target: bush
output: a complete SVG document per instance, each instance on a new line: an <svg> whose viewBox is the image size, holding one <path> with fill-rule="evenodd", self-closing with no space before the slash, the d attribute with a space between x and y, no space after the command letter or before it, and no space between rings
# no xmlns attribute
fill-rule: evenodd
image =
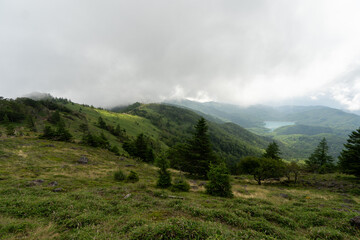
<svg viewBox="0 0 360 240"><path fill-rule="evenodd" d="M6 134L9 136L14 136L15 134L15 130L14 126L10 125L9 124L6 128Z"/></svg>
<svg viewBox="0 0 360 240"><path fill-rule="evenodd" d="M223 163L222 163L218 165L212 165L210 166L210 170L207 175L209 180L209 183L205 186L206 188L206 193L207 193L214 196L229 197L233 197L232 190L231 192L230 176L227 169L225 164Z"/></svg>
<svg viewBox="0 0 360 240"><path fill-rule="evenodd" d="M114 175L114 179L117 181L122 181L126 179L126 175L120 170L119 170L115 172Z"/></svg>
<svg viewBox="0 0 360 240"><path fill-rule="evenodd" d="M114 145L110 150L112 152L116 155L119 156L120 154L118 147Z"/></svg>
<svg viewBox="0 0 360 240"><path fill-rule="evenodd" d="M129 182L135 182L139 181L139 178L137 173L133 171L130 171L130 173L127 177L126 180Z"/></svg>
<svg viewBox="0 0 360 240"><path fill-rule="evenodd" d="M187 179L182 178L179 178L175 179L171 188L172 191L187 192L190 190L190 184L185 180Z"/></svg>
<svg viewBox="0 0 360 240"><path fill-rule="evenodd" d="M39 137L42 139L46 139L58 141L71 141L72 137L73 137L67 129L65 129L64 125L60 124L59 124L56 130L54 130L49 126L45 126L44 131L44 133Z"/></svg>

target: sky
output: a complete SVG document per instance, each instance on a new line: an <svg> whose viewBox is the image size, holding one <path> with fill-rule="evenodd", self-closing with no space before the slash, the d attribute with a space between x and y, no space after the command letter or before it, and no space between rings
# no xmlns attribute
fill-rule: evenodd
<svg viewBox="0 0 360 240"><path fill-rule="evenodd" d="M105 0L0 0L0 96L11 98L21 97L33 92L49 93L54 96L68 98L76 102L106 107L126 104L134 102L157 102L169 99L187 99L201 101L217 101L246 106L256 104L296 104L337 106L352 111L360 111L360 13L360 1L354 0L225 0L221 1L207 0Z"/></svg>

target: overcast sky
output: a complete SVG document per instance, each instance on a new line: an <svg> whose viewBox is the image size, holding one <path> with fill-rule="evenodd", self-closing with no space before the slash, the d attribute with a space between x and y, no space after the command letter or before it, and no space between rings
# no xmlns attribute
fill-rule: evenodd
<svg viewBox="0 0 360 240"><path fill-rule="evenodd" d="M104 106L118 105L138 101L159 101L169 98L186 98L204 101L214 100L242 105L259 104L287 104L298 103L339 105L350 110L360 110L360 1L302 0L228 0L224 1L200 0L96 0L0 0L0 96L14 98L33 92L46 92L55 96L69 98L76 102Z"/></svg>

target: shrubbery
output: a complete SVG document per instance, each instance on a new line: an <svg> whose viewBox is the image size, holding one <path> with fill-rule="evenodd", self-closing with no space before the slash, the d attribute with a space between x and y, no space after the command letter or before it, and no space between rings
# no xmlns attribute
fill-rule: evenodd
<svg viewBox="0 0 360 240"><path fill-rule="evenodd" d="M67 141L67 142L71 141L72 137L73 137L70 133L62 124L58 124L57 129L55 130L50 126L45 126L44 131L44 133L39 138L52 140L59 141Z"/></svg>
<svg viewBox="0 0 360 240"><path fill-rule="evenodd" d="M188 192L190 189L190 185L186 180L186 179L182 177L180 178L176 178L173 182L172 187L171 185L171 190L175 192Z"/></svg>
<svg viewBox="0 0 360 240"><path fill-rule="evenodd" d="M130 173L127 177L126 180L129 182L135 182L139 181L139 179L138 174L134 171L130 171Z"/></svg>
<svg viewBox="0 0 360 240"><path fill-rule="evenodd" d="M120 169L114 173L114 180L118 181L122 181L126 180L128 182L133 182L131 183L137 182L139 181L139 177L137 173L134 171L130 171L129 175L127 177Z"/></svg>
<svg viewBox="0 0 360 240"><path fill-rule="evenodd" d="M122 181L126 179L126 175L120 170L119 170L115 172L114 175L114 179L117 181Z"/></svg>

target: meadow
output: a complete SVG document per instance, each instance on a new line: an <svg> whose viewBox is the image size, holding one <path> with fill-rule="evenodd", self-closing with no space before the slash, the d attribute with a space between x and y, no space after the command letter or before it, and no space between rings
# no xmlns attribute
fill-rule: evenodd
<svg viewBox="0 0 360 240"><path fill-rule="evenodd" d="M188 179L191 186L190 192L173 192L156 188L157 167L123 156L116 156L109 151L85 146L79 144L42 140L32 137L4 137L0 137L0 239L360 239L360 230L350 225L349 219L360 215L360 183L353 177L340 174L315 175L311 174L302 175L298 183L269 181L260 186L249 176L232 176L234 199L215 197L205 194L205 180ZM137 172L140 180L135 183L114 181L114 172L120 169L127 175L131 170ZM183 175L179 171L171 170L173 177ZM78 161L85 156L88 164L83 164Z"/></svg>

